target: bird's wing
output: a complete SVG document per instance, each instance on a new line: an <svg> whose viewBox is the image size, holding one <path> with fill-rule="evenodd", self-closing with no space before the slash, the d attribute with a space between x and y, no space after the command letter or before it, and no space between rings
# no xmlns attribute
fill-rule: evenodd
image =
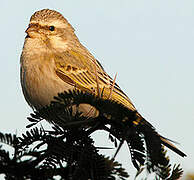
<svg viewBox="0 0 194 180"><path fill-rule="evenodd" d="M71 84L79 89L98 95L102 92L102 98L107 99L111 99L116 101L124 105L130 109L132 110L136 110L134 106L130 100L123 92L117 84L113 82L112 78L105 72L100 64L97 60L89 58L90 57L85 56L78 52L74 51L66 51L63 55L62 57L55 57L56 61L56 72L57 76L67 83Z"/></svg>
<svg viewBox="0 0 194 180"><path fill-rule="evenodd" d="M102 98L108 99L109 98L118 102L122 104L132 110L136 111L134 106L126 95L125 95L117 84L113 82L112 78L105 72L100 64L95 59L94 63L89 62L88 63L88 58L83 56L77 52L73 52L69 51L62 57L55 58L56 60L56 75L64 81L82 90L93 93L97 95L98 89L103 89L103 93ZM146 135L147 143L149 140L149 148L154 149L156 146L156 154L158 149L157 142L161 143L180 155L184 157L186 155L178 149L169 141L163 137L156 133L154 133L153 126L149 123L137 112L136 113L137 117L136 121L133 121L134 124L137 125L141 122L141 126L142 134ZM110 93L112 94L111 97L109 97ZM114 85L113 90L112 85ZM93 59L89 59L91 61ZM111 89L112 89L112 93L111 93ZM157 159L158 161L158 156Z"/></svg>

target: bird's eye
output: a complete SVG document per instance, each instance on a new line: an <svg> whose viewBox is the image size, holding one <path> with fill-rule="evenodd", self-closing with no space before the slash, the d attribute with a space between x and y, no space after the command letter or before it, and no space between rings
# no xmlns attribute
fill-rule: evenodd
<svg viewBox="0 0 194 180"><path fill-rule="evenodd" d="M52 31L56 30L55 29L55 27L53 26L49 26L49 30Z"/></svg>

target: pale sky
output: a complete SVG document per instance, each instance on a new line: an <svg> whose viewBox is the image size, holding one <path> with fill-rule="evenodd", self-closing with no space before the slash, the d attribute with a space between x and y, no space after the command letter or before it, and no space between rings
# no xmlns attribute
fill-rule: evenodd
<svg viewBox="0 0 194 180"><path fill-rule="evenodd" d="M0 105L1 121L0 131L20 134L25 132L28 122L26 118L32 111L25 101L20 86L19 67L20 55L22 50L25 34L24 32L27 27L30 16L36 11L45 8L55 9L63 14L75 28L76 33L80 40L102 64L110 75L114 76L116 72L118 73L117 82L134 103L137 109L149 122L153 124L162 135L180 143L179 148L187 154L187 158L182 158L174 153L169 153L172 163L180 163L186 172L194 170L194 83L193 84L194 70L194 4L193 0L106 0L74 0L68 1L54 0L41 1L37 0L29 1L1 0L0 13L1 26L0 31L0 35L1 41L0 45L1 53L0 58L1 62L0 71L1 92L0 97L1 101ZM130 174L135 171L126 147L119 154L117 160L124 163ZM105 141L102 136L96 135L97 141Z"/></svg>

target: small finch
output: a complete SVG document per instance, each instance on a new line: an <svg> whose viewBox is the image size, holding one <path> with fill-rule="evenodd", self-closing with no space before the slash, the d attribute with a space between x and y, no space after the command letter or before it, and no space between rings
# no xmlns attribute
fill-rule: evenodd
<svg viewBox="0 0 194 180"><path fill-rule="evenodd" d="M132 103L125 93L120 88L110 76L106 73L101 65L94 57L80 42L74 32L74 29L60 13L56 11L47 9L43 9L34 13L31 18L29 25L26 31L27 35L25 41L21 57L21 83L24 96L29 105L33 108L37 110L49 104L57 94L68 90L79 89L86 92L92 93L96 95L100 95L103 89L103 98L114 100L122 104L132 111L137 111ZM93 116L98 116L98 110L87 104L83 104L78 108L84 115ZM158 134L162 144L168 147L180 155L185 157L185 154L179 150L171 143L169 141ZM132 122L136 124L140 123L143 117L137 112L137 121Z"/></svg>

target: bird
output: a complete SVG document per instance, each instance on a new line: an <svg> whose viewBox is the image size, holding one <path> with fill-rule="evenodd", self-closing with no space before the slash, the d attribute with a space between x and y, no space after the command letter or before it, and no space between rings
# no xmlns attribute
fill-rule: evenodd
<svg viewBox="0 0 194 180"><path fill-rule="evenodd" d="M33 109L37 110L49 104L57 94L65 91L77 89L100 96L103 90L102 98L116 101L126 107L131 111L136 112L138 118L133 122L135 126L143 122L147 122L144 124L149 124L139 113L129 98L115 82L115 78L113 79L107 74L100 63L81 43L75 33L75 31L71 24L66 20L62 14L54 10L47 9L43 9L36 12L31 16L29 25L25 32L27 33L24 44L20 60L20 75L22 90L25 98L27 102ZM187 156L181 151L166 138L157 134L157 136L161 143L183 157ZM79 106L79 110L85 115L94 117L98 115L98 110L87 104L82 104Z"/></svg>

